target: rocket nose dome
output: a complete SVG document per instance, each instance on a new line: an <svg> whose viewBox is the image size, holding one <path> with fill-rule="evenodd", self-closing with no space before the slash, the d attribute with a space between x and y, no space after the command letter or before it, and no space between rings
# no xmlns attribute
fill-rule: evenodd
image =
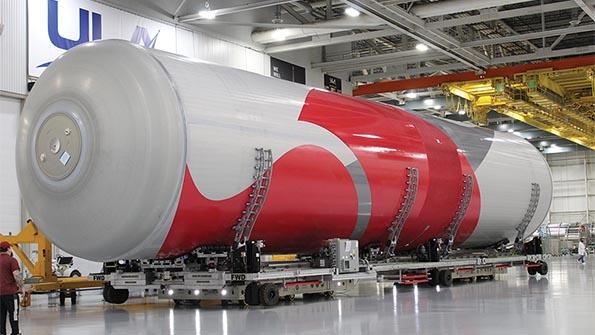
<svg viewBox="0 0 595 335"><path fill-rule="evenodd" d="M121 258L143 258L154 257L166 236L178 198L185 164L185 138L182 114L175 91L164 69L148 51L123 41L103 41L90 43L72 49L52 63L39 79L26 101L22 114L17 144L17 172L24 203L39 228L59 247L77 256L100 261Z"/></svg>

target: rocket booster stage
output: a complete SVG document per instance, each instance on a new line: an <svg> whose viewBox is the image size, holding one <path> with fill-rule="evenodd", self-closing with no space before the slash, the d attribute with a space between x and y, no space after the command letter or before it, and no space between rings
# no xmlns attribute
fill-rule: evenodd
<svg viewBox="0 0 595 335"><path fill-rule="evenodd" d="M391 106L345 96L247 72L143 48L121 41L100 41L76 47L52 63L37 82L23 109L17 145L18 177L25 205L42 231L61 248L75 255L97 261L140 258L161 258L181 255L203 245L232 245L235 233L233 229L246 207L254 180L255 148L270 149L274 160L268 192L250 238L266 241L266 252L308 252L317 250L323 240L334 237L357 239L362 246L373 244L386 245L392 223L402 220L396 250L411 249L435 237L443 237L455 223L455 244L472 247L489 245L507 239L514 242L518 227L526 225L525 237L541 224L550 206L552 185L549 169L541 154L521 137L427 116L413 114Z"/></svg>

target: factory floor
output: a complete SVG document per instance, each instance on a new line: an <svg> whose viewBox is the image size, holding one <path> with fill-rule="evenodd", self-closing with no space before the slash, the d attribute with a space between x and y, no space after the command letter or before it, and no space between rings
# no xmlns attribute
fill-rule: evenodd
<svg viewBox="0 0 595 335"><path fill-rule="evenodd" d="M577 264L574 257L549 259L549 275L530 278L522 268L511 269L507 275L499 275L496 281L460 282L451 287L396 287L371 283L361 284L348 296L341 296L331 300L303 301L299 298L293 303L280 305L273 308L241 308L237 306L222 307L213 303L199 308L175 308L166 301L157 301L153 298L136 298L121 306L105 305L98 294L86 292L79 298L79 304L71 306L69 300L64 308L57 305L58 299L45 296L35 296L31 307L21 311L21 327L24 335L174 334L395 334L567 334L592 334L595 327L595 256L585 266Z"/></svg>

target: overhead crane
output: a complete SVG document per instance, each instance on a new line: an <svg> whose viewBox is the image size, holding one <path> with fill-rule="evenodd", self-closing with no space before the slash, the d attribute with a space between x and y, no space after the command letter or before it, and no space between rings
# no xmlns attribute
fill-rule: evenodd
<svg viewBox="0 0 595 335"><path fill-rule="evenodd" d="M595 56L590 55L553 61L498 68L491 68L482 73L464 72L438 76L380 82L361 86L354 90L354 95L363 95L403 90L436 87L442 88L450 103L450 108L454 111L464 110L475 123L487 124L487 113L492 110L592 149L595 149Z"/></svg>

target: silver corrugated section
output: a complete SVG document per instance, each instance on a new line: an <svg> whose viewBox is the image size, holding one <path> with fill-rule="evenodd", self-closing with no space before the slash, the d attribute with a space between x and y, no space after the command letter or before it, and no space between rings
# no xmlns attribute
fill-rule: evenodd
<svg viewBox="0 0 595 335"><path fill-rule="evenodd" d="M0 36L0 90L13 93L18 93L22 94L26 93L26 83L27 71L26 66L27 52L26 7L26 0L0 0L0 24L4 25L2 33Z"/></svg>

